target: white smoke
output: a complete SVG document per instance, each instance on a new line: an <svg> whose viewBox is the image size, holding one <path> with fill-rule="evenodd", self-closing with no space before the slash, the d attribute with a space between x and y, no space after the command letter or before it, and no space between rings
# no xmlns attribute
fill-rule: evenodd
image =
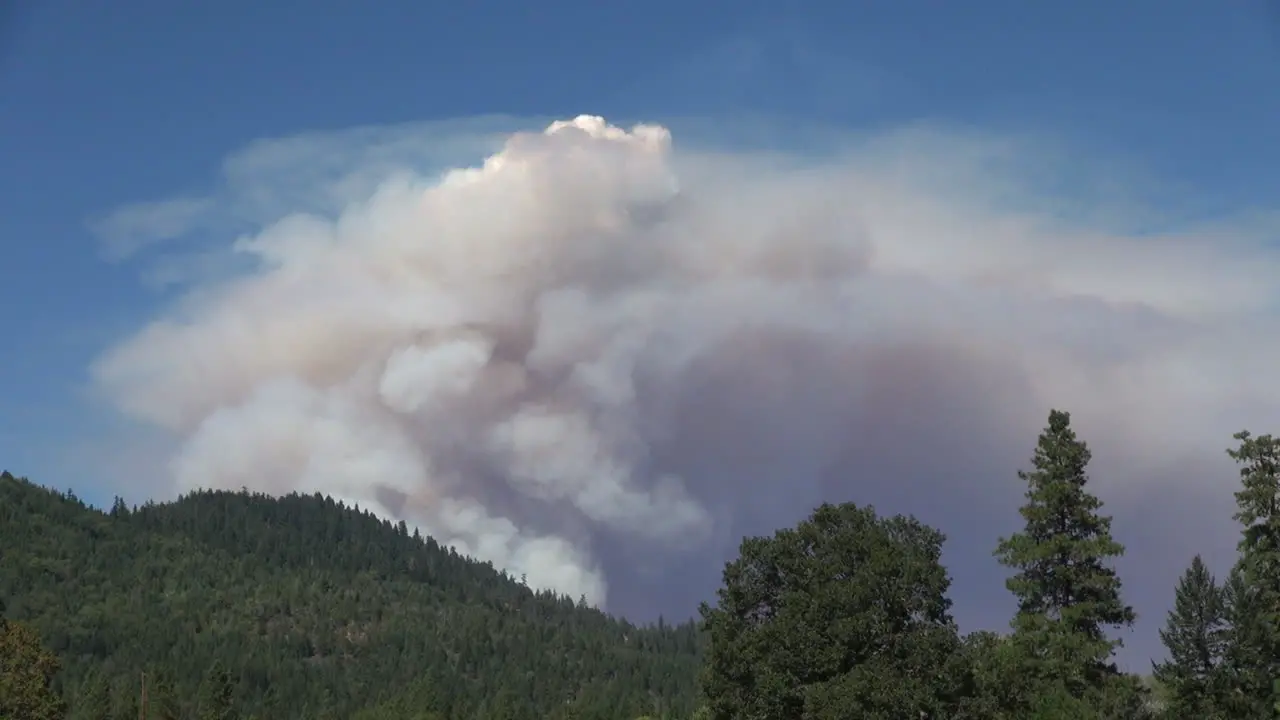
<svg viewBox="0 0 1280 720"><path fill-rule="evenodd" d="M319 492L416 524L443 542L528 578L530 584L605 603L607 582L596 551L609 539L669 553L713 543L750 507L798 509L823 495L821 474L889 418L993 427L1019 463L1050 404L1063 404L1127 449L1116 465L1151 470L1176 446L1203 457L1220 451L1231 430L1275 406L1279 390L1245 380L1277 351L1270 313L1277 263L1272 254L1185 234L1163 240L1109 235L1026 214L994 214L964 192L939 193L910 168L878 158L843 156L805 165L676 151L665 128L641 125L626 131L587 116L514 136L481 166L430 178L398 174L336 218L290 215L234 246L257 264L251 273L193 291L182 305L112 350L95 367L97 381L123 411L183 439L171 467L176 486ZM860 452L901 458L935 452L906 436L898 448L863 446ZM1246 336L1259 351L1248 356L1224 350ZM926 375L961 394L928 391Z"/></svg>

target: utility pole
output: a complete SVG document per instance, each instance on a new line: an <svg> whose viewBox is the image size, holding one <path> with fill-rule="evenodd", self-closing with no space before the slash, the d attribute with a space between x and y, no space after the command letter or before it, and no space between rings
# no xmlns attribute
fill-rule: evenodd
<svg viewBox="0 0 1280 720"><path fill-rule="evenodd" d="M139 720L148 720L148 710L147 683L146 685L147 677L146 672L142 670L141 677L141 690L140 713Z"/></svg>

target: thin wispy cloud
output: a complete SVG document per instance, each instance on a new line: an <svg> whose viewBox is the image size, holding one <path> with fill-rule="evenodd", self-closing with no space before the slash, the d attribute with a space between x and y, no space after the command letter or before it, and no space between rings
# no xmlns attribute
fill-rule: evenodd
<svg viewBox="0 0 1280 720"><path fill-rule="evenodd" d="M303 133L285 138L259 140L229 155L223 162L207 194L128 204L88 221L89 230L100 240L103 257L114 263L153 250L144 279L152 286L169 286L215 275L226 268L225 258L211 257L209 247L225 246L227 237L251 231L284 215L302 211L332 217L350 204L368 196L390 175L427 172L466 162L500 147L503 137L530 121L497 115L457 121L419 122ZM181 248L165 244L180 239Z"/></svg>
<svg viewBox="0 0 1280 720"><path fill-rule="evenodd" d="M1263 372L1280 353L1274 284L1280 261L1257 217L1198 219L1110 202L1105 212L1063 212L1089 205L1090 192L1049 181L1080 172L1024 140L921 126L874 134L819 133L788 126L794 143L763 148L681 141L680 124L623 129L586 117L552 126L510 119L324 134L255 144L228 159L211 216L254 228L201 244L200 253L238 261L219 274L181 280L188 294L106 352L92 368L97 387L123 415L169 434L167 465L175 489L246 486L267 492L322 491L414 524L531 582L634 614L686 614L716 579L718 564L742 536L791 523L822 499L874 502L889 511L914 512L948 532L961 618L974 625L999 625L1007 616L990 551L998 534L1017 522L1018 480L1049 406L1068 408L1095 449L1097 483L1134 558L1122 569L1141 611L1158 609L1191 552L1222 553L1231 546L1230 471L1222 449L1243 425L1263 430L1280 405L1280 391ZM531 130L494 141L503 122Z"/></svg>
<svg viewBox="0 0 1280 720"><path fill-rule="evenodd" d="M154 244L184 236L196 228L202 219L214 206L213 200L208 198L177 198L163 201L138 203L119 208L104 217L90 222L90 230L102 240L104 257L111 262L123 260Z"/></svg>

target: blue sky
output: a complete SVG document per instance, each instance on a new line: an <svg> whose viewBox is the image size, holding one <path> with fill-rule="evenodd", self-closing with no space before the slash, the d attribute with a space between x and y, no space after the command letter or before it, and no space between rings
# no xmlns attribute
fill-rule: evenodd
<svg viewBox="0 0 1280 720"><path fill-rule="evenodd" d="M226 158L254 141L311 132L496 115L517 118L568 117L584 112L625 120L764 117L773 129L795 121L853 133L928 123L998 135L1033 137L1088 166L1089 172L1028 173L1029 180L1074 197L1132 190L1161 211L1154 223L1213 221L1274 211L1280 178L1280 11L1266 1L1176 0L929 3L913 0L850 3L670 2L465 3L240 1L186 5L148 0L104 4L51 0L28 3L4 18L0 64L0 262L6 288L0 323L7 346L0 372L0 466L101 502L116 490L95 481L85 463L68 460L74 449L109 436L115 415L90 398L90 362L173 300L172 292L142 284L135 265L107 262L91 222L130 202L214 193Z"/></svg>

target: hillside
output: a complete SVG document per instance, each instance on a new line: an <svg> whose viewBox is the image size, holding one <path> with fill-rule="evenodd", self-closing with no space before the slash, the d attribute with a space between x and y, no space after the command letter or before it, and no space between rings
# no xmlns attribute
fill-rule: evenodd
<svg viewBox="0 0 1280 720"><path fill-rule="evenodd" d="M1169 653L1145 678L1119 669L1109 629L1129 627L1136 619L1111 560L1123 554L1099 499L1087 490L1090 448L1074 434L1065 411L1052 410L1029 469L1017 474L1026 484L1023 531L996 540L996 557L1012 571L1006 586L1020 603L1007 633L961 632L951 614L951 575L941 561L946 534L908 515L881 515L870 505L823 503L796 526L744 540L724 569L715 601L700 607L700 623L639 628L563 597L535 592L486 564L470 561L407 529L319 496L269 497L247 493L199 492L171 503L129 508L118 500L108 513L5 473L0 478L0 720L232 720L298 718L372 720L733 720L741 718L996 720L1245 720L1274 716L1280 700L1276 661L1280 635L1272 621L1280 586L1274 539L1280 530L1280 437L1239 432L1230 455L1243 465L1237 501L1243 526L1238 561L1222 582L1197 555L1178 582L1161 637ZM148 713L137 706L145 678Z"/></svg>
<svg viewBox="0 0 1280 720"><path fill-rule="evenodd" d="M239 715L275 718L387 717L499 718L687 716L692 712L699 659L698 636L693 623L641 629L565 598L531 590L487 564L476 563L406 529L320 496L270 497L245 493L199 492L168 503L129 508L119 501L108 513L6 473L0 476L0 592L10 618L33 627L63 662L57 689L69 700L74 718L138 716L135 703L143 672L148 673L152 707L172 704L184 714L209 687L205 679L226 670Z"/></svg>

